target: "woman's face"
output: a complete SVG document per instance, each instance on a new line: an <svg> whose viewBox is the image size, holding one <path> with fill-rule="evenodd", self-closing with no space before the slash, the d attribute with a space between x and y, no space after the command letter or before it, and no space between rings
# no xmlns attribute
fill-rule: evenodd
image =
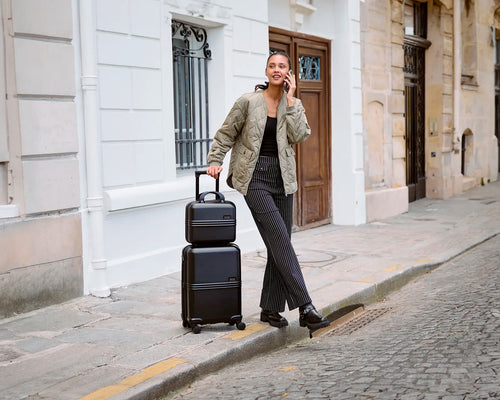
<svg viewBox="0 0 500 400"><path fill-rule="evenodd" d="M270 85L282 85L285 78L289 71L289 66L287 57L279 54L277 54L270 57L268 61L265 74L269 81Z"/></svg>

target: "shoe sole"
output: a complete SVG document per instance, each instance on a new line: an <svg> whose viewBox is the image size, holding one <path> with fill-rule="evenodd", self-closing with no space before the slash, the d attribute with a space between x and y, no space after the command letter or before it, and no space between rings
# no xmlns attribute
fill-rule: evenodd
<svg viewBox="0 0 500 400"><path fill-rule="evenodd" d="M327 327L331 324L330 323L329 321L323 321L318 323L310 324L307 323L300 320L299 323L301 327L307 327L308 329L313 331L316 330Z"/></svg>
<svg viewBox="0 0 500 400"><path fill-rule="evenodd" d="M278 328L280 328L288 326L288 321L285 320L284 322L276 322L272 321L265 317L266 316L261 315L260 319L262 322L266 322L270 324L272 326Z"/></svg>

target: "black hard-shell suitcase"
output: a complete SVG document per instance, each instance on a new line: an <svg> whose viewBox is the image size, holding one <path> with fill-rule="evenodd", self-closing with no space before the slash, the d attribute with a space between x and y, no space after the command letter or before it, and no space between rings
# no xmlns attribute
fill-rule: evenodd
<svg viewBox="0 0 500 400"><path fill-rule="evenodd" d="M224 195L219 192L219 178L216 179L216 190L207 192L199 193L199 177L206 171L196 171L196 200L191 202L186 205L185 216L185 234L186 240L192 244L205 246L210 245L225 244L234 241L236 236L236 208L234 203L225 200ZM216 197L212 200L206 200L206 197L212 194Z"/></svg>
<svg viewBox="0 0 500 400"><path fill-rule="evenodd" d="M192 328L193 333L200 333L201 325L225 322L235 326L241 330L245 329L245 325L242 321L241 304L241 258L239 246L231 244L226 246L212 247L195 247L188 245L183 249L182 258L182 319L184 328Z"/></svg>

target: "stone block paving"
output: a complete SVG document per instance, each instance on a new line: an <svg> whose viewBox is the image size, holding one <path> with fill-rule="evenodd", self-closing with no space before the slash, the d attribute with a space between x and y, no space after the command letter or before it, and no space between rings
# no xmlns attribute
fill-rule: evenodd
<svg viewBox="0 0 500 400"><path fill-rule="evenodd" d="M308 337L307 330L299 326L297 310L284 312L291 325L280 331L259 322L259 299L265 265L263 251L242 256L242 310L247 329L240 331L226 324L206 325L198 336L181 325L181 273L176 272L149 281L114 289L107 299L85 296L38 310L0 320L0 400L133 400L158 398L221 368ZM410 204L408 213L384 220L357 226L329 225L294 233L292 240L300 261L307 285L316 307L326 315L346 305L357 303L370 304L424 273L500 233L500 180L446 200L424 199ZM472 296L466 301L457 294L456 302L439 304L449 315L458 315L468 320L467 325L442 325L438 322L410 320L402 327L391 327L389 332L350 344L357 334L321 339L320 343L306 341L289 351L290 360L281 364L282 371L268 370L266 376L253 375L252 386L239 390L246 378L234 383L234 389L223 393L217 390L221 383L233 384L234 379L219 378L216 388L199 398L227 398L250 399L283 396L290 398L324 398L328 389L346 387L337 393L339 397L355 398L369 387L379 398L392 399L398 383L423 387L451 386L459 391L480 377L481 390L495 383L494 375L475 375L479 370L476 364L495 353L476 354L479 341L457 343L449 355L436 346L482 329L493 334L483 342L496 343L495 331L470 318L481 311L485 298ZM374 341L381 346L363 363L357 349ZM480 297L482 285L472 276L468 286L458 294L472 293ZM316 364L320 365L321 385L308 385ZM404 344L404 336L427 331L429 336L415 337L414 343ZM443 355L455 361L454 369L441 359ZM428 346L427 352L419 348L410 351L415 343ZM392 311L379 318L389 324ZM392 331L406 334L386 339ZM443 337L430 335L435 329ZM408 363L414 363L415 369L408 370ZM446 395L455 396L456 392L448 391ZM385 363L391 368L385 374ZM440 295L448 300L448 292ZM490 316L488 324L497 320ZM400 394L413 396L411 391Z"/></svg>
<svg viewBox="0 0 500 400"><path fill-rule="evenodd" d="M340 328L324 333L321 337L295 344L216 373L169 397L170 400L182 400L206 398L215 399L439 399L447 400L480 399L500 399L500 236L496 236L408 285L384 300L369 307L370 310L390 309L367 325L345 336Z"/></svg>

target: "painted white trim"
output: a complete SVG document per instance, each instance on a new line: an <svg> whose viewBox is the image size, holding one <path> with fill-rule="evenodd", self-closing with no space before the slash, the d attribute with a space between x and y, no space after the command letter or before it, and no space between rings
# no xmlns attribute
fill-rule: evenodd
<svg viewBox="0 0 500 400"><path fill-rule="evenodd" d="M336 225L358 225L366 222L366 205L363 152L362 100L360 82L361 69L360 23L360 2L335 2L335 40L332 47L332 154L333 218Z"/></svg>
<svg viewBox="0 0 500 400"><path fill-rule="evenodd" d="M4 37L4 33L3 26L0 26L0 97L1 95L0 102L0 162L9 162L8 139L7 118L6 95L5 58ZM2 8L0 4L0 18L3 22Z"/></svg>
<svg viewBox="0 0 500 400"><path fill-rule="evenodd" d="M0 208L0 219L5 218L10 218L19 217L20 215L19 210L17 205L1 205Z"/></svg>
<svg viewBox="0 0 500 400"><path fill-rule="evenodd" d="M84 114L84 128L87 177L87 210L88 218L82 218L82 222L88 222L88 226L81 230L88 234L90 256L83 259L89 260L89 266L85 265L84 268L88 268L90 273L83 276L89 276L89 281L85 285L91 294L100 297L106 297L110 295L110 291L106 276L107 269L104 248L104 232L103 228L104 218L104 208L102 184L102 160L98 110L99 104L97 66L96 33L96 16L95 1L82 1L79 8L80 14L81 62L81 83Z"/></svg>
<svg viewBox="0 0 500 400"><path fill-rule="evenodd" d="M194 174L163 183L107 190L104 194L105 200L105 204L107 211L116 211L134 208L161 204L179 201L192 201L195 197L195 181ZM214 180L202 179L200 183L200 192L214 190ZM220 182L220 191L224 193L234 191L225 184L225 177L221 175Z"/></svg>

